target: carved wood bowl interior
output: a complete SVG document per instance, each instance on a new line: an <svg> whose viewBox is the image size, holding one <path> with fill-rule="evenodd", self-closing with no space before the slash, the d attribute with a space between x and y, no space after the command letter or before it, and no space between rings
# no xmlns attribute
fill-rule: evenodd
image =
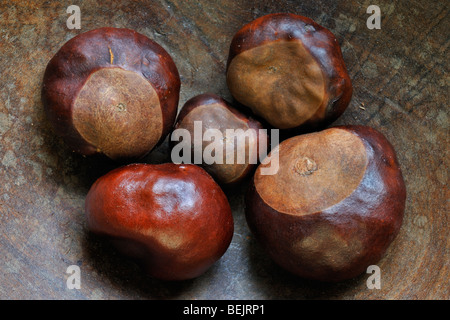
<svg viewBox="0 0 450 320"><path fill-rule="evenodd" d="M55 1L38 4L32 1L0 4L0 68L1 72L0 99L0 298L7 299L327 299L449 299L449 234L448 147L449 143L448 80L449 8L444 1L430 5L422 1L377 1L381 11L381 29L367 29L367 2L361 1L188 1L176 0L154 1L86 1L80 2L82 29L68 29L65 21L71 16L66 11L71 2ZM381 271L381 289L367 289L368 273L340 283L322 283L304 280L282 270L265 254L250 232L245 220L244 199L249 179L226 191L235 219L235 232L231 245L221 260L198 279L180 282L163 282L149 278L132 262L123 258L107 243L87 233L84 205L86 195L93 181L119 164L100 156L84 157L74 153L53 131L45 116L41 99L42 78L47 63L65 42L82 32L106 26L132 29L154 40L170 53L178 68L181 80L180 108L190 97L210 91L233 103L224 75L232 36L245 24L260 16L278 12L291 12L308 17L333 32L339 43L353 86L352 100L344 113L333 125L367 125L383 133L395 148L406 185L407 197L403 224L398 235L378 265ZM170 162L167 140L141 161L149 163ZM82 288L70 290L66 286L67 268L72 265L80 266Z"/></svg>

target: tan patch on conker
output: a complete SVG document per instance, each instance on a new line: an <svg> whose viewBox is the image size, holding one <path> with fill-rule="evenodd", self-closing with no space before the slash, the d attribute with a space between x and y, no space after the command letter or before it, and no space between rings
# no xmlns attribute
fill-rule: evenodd
<svg viewBox="0 0 450 320"><path fill-rule="evenodd" d="M318 225L313 226L311 232L308 236L295 241L292 246L293 251L305 259L301 262L306 265L316 266L319 265L323 268L330 269L334 271L338 271L347 267L359 256L364 248L364 246L359 237L349 236L340 232L340 231L331 225L319 223ZM360 224L357 229L361 231L365 230L364 224Z"/></svg>
<svg viewBox="0 0 450 320"><path fill-rule="evenodd" d="M183 234L177 230L173 230L167 229L163 230L156 228L151 228L143 231L146 236L152 237L158 244L162 246L168 250L176 250L183 246L185 240Z"/></svg>
<svg viewBox="0 0 450 320"><path fill-rule="evenodd" d="M155 146L161 137L163 126L163 118L158 95L150 83L143 77L137 73L119 68L103 68L91 74L81 89L73 104L73 122L76 129L85 140L96 147L98 151L114 159L137 157L143 156Z"/></svg>
<svg viewBox="0 0 450 320"><path fill-rule="evenodd" d="M279 212L302 215L321 211L340 202L351 194L358 186L364 175L368 161L365 146L359 137L347 130L333 128L319 132L297 136L284 141L271 153L279 151L279 171L273 175L260 175L261 168L268 165L262 165L257 169L254 179L256 189L264 202Z"/></svg>
<svg viewBox="0 0 450 320"><path fill-rule="evenodd" d="M257 47L244 51L233 58L229 66L227 74L227 83L231 93L238 101L247 106L275 127L282 129L293 128L299 126L312 117L323 103L326 93L326 80L319 64L304 46L300 40L281 40L267 43Z"/></svg>
<svg viewBox="0 0 450 320"><path fill-rule="evenodd" d="M229 183L241 177L241 176L248 166L249 162L249 151L251 147L257 155L257 139L246 138L245 144L239 144L236 139L227 139L226 130L231 129L235 130L240 129L245 131L249 129L247 123L239 118L224 106L218 103L216 103L197 107L187 114L181 122L179 128L183 128L191 132L191 136L194 137L194 121L202 121L202 136L207 129L217 129L222 132L223 138L218 144L222 145L223 155L223 164L202 165L206 170L221 182L225 183ZM245 163L241 164L237 163L237 155L245 153ZM234 155L234 163L227 163L227 145L230 154ZM211 142L202 142L204 150ZM192 150L194 150L194 140L192 137Z"/></svg>

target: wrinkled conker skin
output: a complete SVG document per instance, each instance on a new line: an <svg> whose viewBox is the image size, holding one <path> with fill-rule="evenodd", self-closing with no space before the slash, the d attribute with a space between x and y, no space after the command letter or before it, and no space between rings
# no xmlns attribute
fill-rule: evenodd
<svg viewBox="0 0 450 320"><path fill-rule="evenodd" d="M283 268L300 277L329 282L341 281L355 277L365 272L369 265L377 264L399 231L404 215L406 193L401 171L393 147L383 135L374 129L363 126L341 126L315 133L294 137L284 141L279 145L280 169L278 173L291 172L291 178L286 178L283 183L292 187L291 191L309 195L306 199L285 197L281 198L278 194L283 192L276 184L268 185L268 180L277 181L277 177L262 177L257 169L254 178L246 196L246 216L249 227L259 242L273 260ZM306 146L315 139L319 144L316 150L322 150L338 143L337 138L352 140L350 147L335 151L338 160L334 161L314 154L306 154L310 162L302 162L291 171L284 162L296 151L301 144ZM332 166L337 166L341 173L349 179L354 186L346 190L347 181L334 181L344 190L332 192L332 185L329 189L308 191L310 181L325 185L329 170L337 170ZM308 198L317 192L321 193L318 204L310 203ZM347 166L350 162L364 164L357 169ZM363 173L361 178L353 179L354 171ZM320 141L334 135L325 145L320 145ZM314 180L314 174L320 174L322 169L325 174ZM352 150L361 150L361 155L355 155ZM337 198L342 200L322 204ZM306 153L310 146L302 151ZM287 203L293 205L283 207Z"/></svg>
<svg viewBox="0 0 450 320"><path fill-rule="evenodd" d="M88 228L94 233L108 238L119 251L136 260L151 277L164 280L185 280L200 276L225 253L231 241L234 227L232 214L227 198L221 189L205 170L195 165L180 165L169 163L156 165L144 164L132 164L113 170L97 180L88 193L85 204Z"/></svg>
<svg viewBox="0 0 450 320"><path fill-rule="evenodd" d="M84 155L101 153L115 160L125 160L142 158L164 139L171 130L176 117L180 87L179 73L174 62L168 53L159 45L145 36L129 29L111 28L101 28L79 34L64 44L47 65L43 80L42 99L47 117L58 135L75 151Z"/></svg>
<svg viewBox="0 0 450 320"><path fill-rule="evenodd" d="M302 133L324 128L337 119L347 108L352 96L352 85L344 63L340 47L334 35L328 30L307 17L285 13L277 13L263 16L247 24L235 34L231 42L227 65L227 83L231 93L235 99L276 128L283 129L284 133Z"/></svg>
<svg viewBox="0 0 450 320"><path fill-rule="evenodd" d="M260 122L246 115L232 107L228 102L219 96L211 93L204 93L196 96L188 100L182 108L178 116L174 129L187 129L192 137L194 137L194 121L201 121L202 125L202 134L208 129L216 129L220 131L224 138L221 142L224 157L222 163L205 164L205 162L199 163L215 180L223 186L230 187L237 184L250 174L255 169L259 156L259 145L264 138L264 145L268 147L268 138L266 130L260 131L263 127ZM246 139L245 146L240 148L236 139L232 144L231 139L227 139L226 130L228 129L237 130L241 129L244 133L249 129L253 130L255 139L251 141ZM234 147L232 149L236 159L231 163L227 163L226 158L226 147L227 143ZM237 154L244 154L245 151L245 163L237 163ZM194 161L194 138L192 138L191 152L192 156L192 161ZM202 142L202 153L207 146L213 142L209 141ZM252 150L257 158L251 162L249 156L250 150ZM171 141L172 147L180 142Z"/></svg>

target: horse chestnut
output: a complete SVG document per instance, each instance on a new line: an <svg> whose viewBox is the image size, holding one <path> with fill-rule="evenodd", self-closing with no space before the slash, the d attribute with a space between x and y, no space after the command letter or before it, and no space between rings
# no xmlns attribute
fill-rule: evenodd
<svg viewBox="0 0 450 320"><path fill-rule="evenodd" d="M234 184L240 181L250 173L256 166L259 154L259 145L263 138L266 148L268 143L268 139L266 130L262 130L263 126L257 120L248 117L231 106L222 98L214 94L207 93L193 97L185 103L179 114L176 122L175 129L184 129L188 131L190 136L193 137L189 146L191 153L191 158L196 158L195 152L201 153L201 162L195 164L199 164L219 182L223 185L227 185ZM215 148L212 152L216 158L220 156L214 152L221 152L220 159L212 159L217 161L212 161L208 162L203 156L206 149L213 146L213 142ZM220 138L216 137L209 139L203 139L207 130L219 130ZM196 133L195 125L197 121L201 132ZM202 148L196 148L196 142Z"/></svg>
<svg viewBox="0 0 450 320"><path fill-rule="evenodd" d="M195 165L180 165L169 163L160 165L140 164L133 164L116 169L99 178L93 185L88 193L85 203L88 227L92 232L107 237L119 251L135 259L153 277L166 280L181 280L193 278L202 274L225 253L231 241L234 227L232 213L225 194L205 170Z"/></svg>
<svg viewBox="0 0 450 320"><path fill-rule="evenodd" d="M328 125L344 112L352 96L352 87L337 40L331 32L308 18L293 14L279 13L266 15L251 22L238 31L232 40L227 65L227 84L233 97L276 128L294 131L303 131L315 129Z"/></svg>
<svg viewBox="0 0 450 320"><path fill-rule="evenodd" d="M249 227L274 261L287 270L302 277L326 281L340 281L354 277L366 271L367 267L378 262L381 258L401 227L405 206L406 191L401 172L392 146L381 133L371 128L362 126L341 126L314 133L297 136L287 139L271 151L271 155L278 152L279 170L275 175L261 175L260 171L264 164L260 165L256 171L246 198L246 216Z"/></svg>
<svg viewBox="0 0 450 320"><path fill-rule="evenodd" d="M46 113L55 130L73 150L85 155L102 153L113 159L133 159L143 157L155 147L170 132L176 116L179 96L180 82L178 71L170 55L159 45L145 36L129 29L107 28L100 28L80 34L65 43L48 64L44 76L42 92L42 98Z"/></svg>

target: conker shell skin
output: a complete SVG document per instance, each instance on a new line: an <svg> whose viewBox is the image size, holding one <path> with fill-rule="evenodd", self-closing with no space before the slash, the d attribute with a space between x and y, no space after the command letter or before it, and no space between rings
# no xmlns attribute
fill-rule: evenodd
<svg viewBox="0 0 450 320"><path fill-rule="evenodd" d="M85 206L89 231L107 237L119 251L136 260L150 276L164 280L184 280L197 277L202 274L225 253L231 241L234 229L232 213L227 199L224 193L206 171L196 165L180 165L170 163L161 165L133 164L113 170L97 180L91 188L86 198Z"/></svg>
<svg viewBox="0 0 450 320"><path fill-rule="evenodd" d="M352 85L346 69L340 47L334 35L328 30L306 17L288 13L277 13L263 16L249 23L237 32L231 42L227 66L227 83L231 93L237 101L248 107L274 127L291 134L323 129L337 119L347 108L352 96Z"/></svg>
<svg viewBox="0 0 450 320"><path fill-rule="evenodd" d="M406 191L401 171L393 147L383 135L374 129L363 126L340 126L317 133L325 135L332 130L345 130L360 138L366 150L367 166L361 181L351 194L341 201L322 210L303 214L295 214L280 212L269 206L256 189L253 179L246 196L246 218L251 231L272 259L283 268L300 277L329 282L335 282L349 279L364 273L369 265L377 264L399 231L402 224L405 206ZM283 151L283 145L288 139L279 145L280 155ZM254 176L259 175L258 168Z"/></svg>
<svg viewBox="0 0 450 320"><path fill-rule="evenodd" d="M145 36L129 29L111 28L99 28L78 35L66 42L49 62L45 71L42 90L42 100L47 117L58 135L75 151L84 155L104 153L109 157L117 160L138 159L146 155L155 146L162 142L172 128L176 116L179 98L180 82L179 74L175 64L169 54L159 45ZM95 145L100 142L105 145ZM128 102L123 103L122 98Z"/></svg>
<svg viewBox="0 0 450 320"><path fill-rule="evenodd" d="M225 158L222 164L215 163L210 165L203 163L199 164L220 184L228 188L233 186L239 183L253 172L256 167L257 163L250 163L249 158L249 151L251 147L258 157L260 143L264 138L267 148L269 143L266 131L260 131L264 127L259 121L241 112L234 108L225 100L216 94L209 93L205 93L196 96L188 100L181 109L176 121L174 129L187 129L193 138L194 134L192 127L192 123L196 121L202 121L202 127L204 130L209 129L217 129L221 131L222 135L226 138L226 129L236 130L240 129L245 131L249 129L254 130L256 139L251 144L247 143L245 149L246 160L244 164L238 164L236 160L231 164L227 164ZM235 143L234 150L235 155L240 152ZM202 152L209 143L205 142L203 145ZM180 142L172 142L170 143L173 146ZM193 151L192 153L192 159L194 159ZM224 149L224 158L226 153Z"/></svg>

